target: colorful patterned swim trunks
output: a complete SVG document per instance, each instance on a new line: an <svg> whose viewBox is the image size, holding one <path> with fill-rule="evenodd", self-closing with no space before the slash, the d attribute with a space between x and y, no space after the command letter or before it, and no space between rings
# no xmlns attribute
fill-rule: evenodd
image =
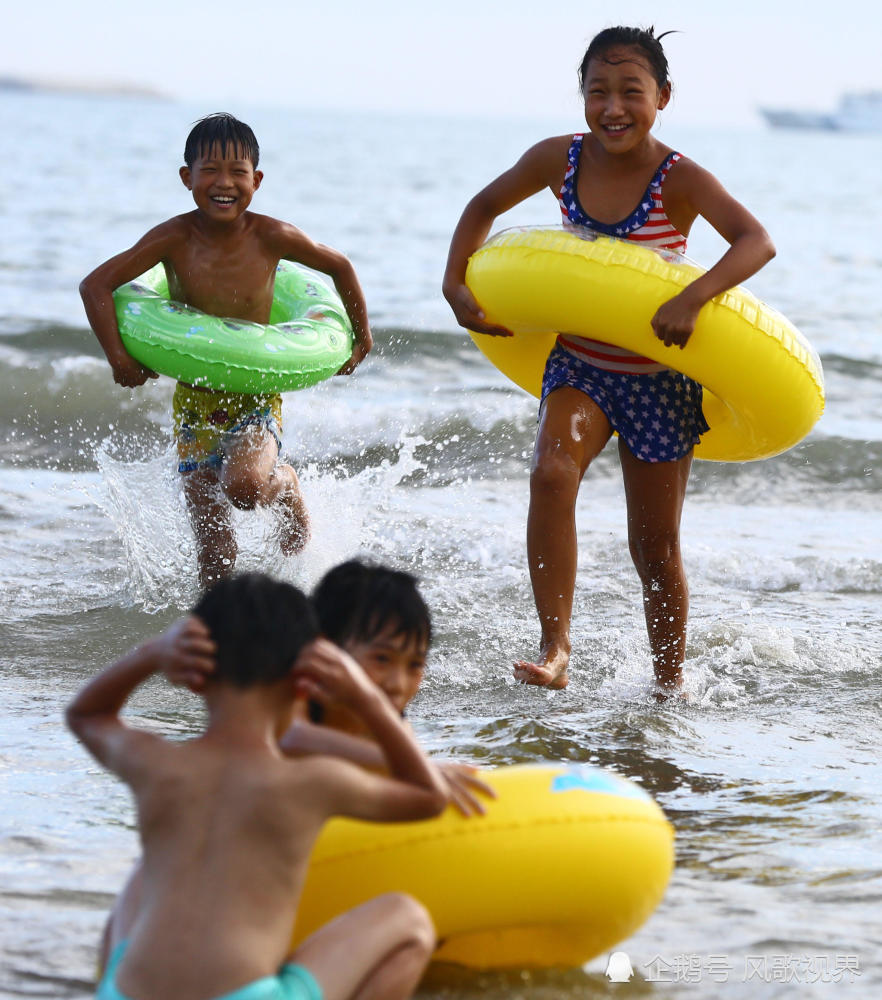
<svg viewBox="0 0 882 1000"><path fill-rule="evenodd" d="M556 345L547 361L542 384L542 402L549 393L562 386L570 386L587 394L601 408L613 427L637 459L652 463L674 461L686 456L709 428L702 410L703 389L700 384L682 374L669 369L661 371L635 374L610 371L598 368Z"/></svg>
<svg viewBox="0 0 882 1000"><path fill-rule="evenodd" d="M178 382L173 399L173 414L175 435L179 460L178 469L182 474L204 468L218 468L223 461L224 449L238 433L250 426L262 426L272 434L281 451L282 405L281 396L277 394L259 395L200 391Z"/></svg>

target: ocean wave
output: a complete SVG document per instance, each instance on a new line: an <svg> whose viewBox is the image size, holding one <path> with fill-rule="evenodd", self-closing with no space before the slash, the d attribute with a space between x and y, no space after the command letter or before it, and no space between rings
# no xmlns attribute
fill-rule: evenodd
<svg viewBox="0 0 882 1000"><path fill-rule="evenodd" d="M479 355L468 337L438 330L418 333L401 327L377 331L377 350L352 379L332 379L305 392L285 394L285 448L297 462L325 463L353 474L394 456L407 434L424 438L417 477L441 485L465 476L520 480L527 474L536 431L537 401L513 386ZM172 380L161 378L132 391L116 386L96 342L83 329L55 324L36 324L16 333L0 332L0 461L23 467L41 465L70 470L96 469L96 449L108 434L127 442L132 457L152 454L170 441ZM882 423L845 415L847 405L871 414L882 366L834 354L828 358L830 372L849 383L859 377L868 387L863 394L834 380L829 412L809 438L783 455L756 464L695 463L689 490L698 495L719 490L748 502L798 497L826 491L829 502L873 502L882 489ZM616 476L613 447L592 467L592 476Z"/></svg>

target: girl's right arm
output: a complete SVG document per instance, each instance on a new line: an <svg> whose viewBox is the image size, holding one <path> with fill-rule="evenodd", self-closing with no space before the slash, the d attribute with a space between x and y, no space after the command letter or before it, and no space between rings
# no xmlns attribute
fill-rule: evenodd
<svg viewBox="0 0 882 1000"><path fill-rule="evenodd" d="M81 281L79 289L89 323L99 342L113 371L115 383L128 387L135 387L158 375L138 362L126 351L120 336L113 297L113 292L122 285L134 279L167 257L175 219L171 220L150 231L132 247L102 263Z"/></svg>
<svg viewBox="0 0 882 1000"><path fill-rule="evenodd" d="M495 336L510 336L512 331L486 321L485 314L464 282L469 258L485 241L496 217L546 187L553 188L561 163L565 162L565 152L561 153L561 139L553 138L544 140L529 149L516 164L489 184L469 201L457 225L452 238L443 282L442 290L460 325L474 332Z"/></svg>

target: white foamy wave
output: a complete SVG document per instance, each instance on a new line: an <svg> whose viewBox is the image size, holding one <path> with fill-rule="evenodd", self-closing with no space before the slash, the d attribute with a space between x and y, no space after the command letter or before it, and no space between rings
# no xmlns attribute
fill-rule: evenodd
<svg viewBox="0 0 882 1000"><path fill-rule="evenodd" d="M804 631L802 619L792 628L785 624L764 624L756 620L719 620L708 626L697 625L691 628L688 656L684 666L684 693L691 705L716 706L747 700L760 704L779 704L781 697L791 690L794 698L804 699L806 686L823 685L831 675L850 673L862 674L878 668L879 651L848 639L845 626L841 635Z"/></svg>
<svg viewBox="0 0 882 1000"><path fill-rule="evenodd" d="M700 571L703 578L733 590L773 592L793 591L814 592L879 593L882 589L882 561L861 554L839 551L832 547L822 554L802 555L770 552L765 559L757 560L756 553L742 549L723 552L704 552L700 559Z"/></svg>

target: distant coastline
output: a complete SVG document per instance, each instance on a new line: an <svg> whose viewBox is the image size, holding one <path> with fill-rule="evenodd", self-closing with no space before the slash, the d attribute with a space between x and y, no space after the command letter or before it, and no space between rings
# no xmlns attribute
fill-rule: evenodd
<svg viewBox="0 0 882 1000"><path fill-rule="evenodd" d="M7 75L1 75L0 80L0 93L49 93L94 96L117 96L122 97L149 98L157 100L172 100L169 95L150 88L133 84L121 83L49 80L32 79Z"/></svg>

